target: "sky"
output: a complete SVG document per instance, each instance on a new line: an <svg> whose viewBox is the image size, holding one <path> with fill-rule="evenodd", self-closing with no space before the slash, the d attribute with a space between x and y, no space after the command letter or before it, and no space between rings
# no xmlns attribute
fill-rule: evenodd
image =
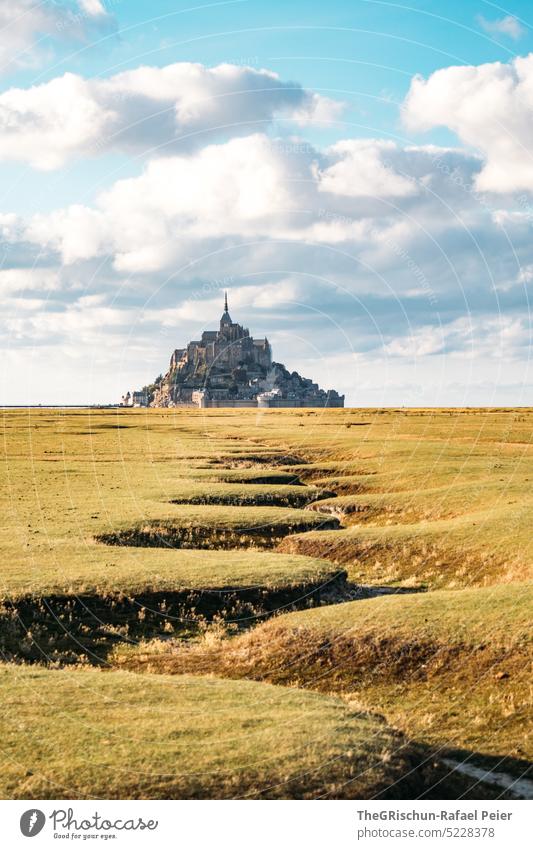
<svg viewBox="0 0 533 849"><path fill-rule="evenodd" d="M345 394L349 406L515 406L532 404L530 299L533 283L533 8L527 0L501 5L480 0L409 0L405 4L380 0L331 0L326 4L249 0L210 3L131 0L0 0L0 404L108 404L166 372L171 352L218 323L226 289L232 318L271 341L275 360Z"/></svg>

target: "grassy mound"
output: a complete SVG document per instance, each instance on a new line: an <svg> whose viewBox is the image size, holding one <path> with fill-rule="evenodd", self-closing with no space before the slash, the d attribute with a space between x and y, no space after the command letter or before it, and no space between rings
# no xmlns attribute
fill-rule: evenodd
<svg viewBox="0 0 533 849"><path fill-rule="evenodd" d="M39 569L21 573L8 569L0 600L0 650L4 658L30 661L76 663L82 658L94 663L104 662L110 650L118 643L175 634L182 638L197 634L207 622L221 618L228 624L249 625L274 612L308 607L344 589L345 575L326 561L262 551L176 551L154 548L145 549L119 548L109 550L94 544L83 551L67 546L40 562Z"/></svg>
<svg viewBox="0 0 533 849"><path fill-rule="evenodd" d="M477 480L421 490L403 490L387 492L370 492L361 490L356 494L345 494L315 506L320 510L334 509L345 516L349 522L369 522L373 524L388 525L395 523L411 524L421 521L432 521L457 517L464 518L470 514L475 515L480 510L491 513L496 520L501 513L508 513L510 507L519 503L522 509L526 508L530 511L533 500L527 489L526 482L518 475L503 490L499 483L493 480Z"/></svg>
<svg viewBox="0 0 533 849"><path fill-rule="evenodd" d="M185 649L156 645L123 656L123 661L130 669L181 673L185 671L210 672L231 677L245 677L342 693L384 713L389 722L425 744L449 751L466 750L497 759L504 756L505 768L521 773L533 754L533 744L527 733L530 702L531 648L530 617L533 586L517 585L478 589L392 596L352 602L284 616L263 625L242 637L209 645L202 644Z"/></svg>
<svg viewBox="0 0 533 849"><path fill-rule="evenodd" d="M325 560L297 555L286 555L265 551L210 551L192 550L174 551L167 548L140 548L124 547L108 548L95 544L83 547L64 543L53 551L43 552L35 562L22 569L6 557L0 581L0 601L12 601L31 596L38 598L63 595L105 595L117 593L127 596L135 596L145 593L169 593L185 590L280 589L296 587L327 580L339 571Z"/></svg>
<svg viewBox="0 0 533 849"><path fill-rule="evenodd" d="M338 699L263 684L185 677L150 676L145 679L123 672L46 670L7 666L0 668L0 689L3 708L0 723L4 766L0 775L1 798L41 799L46 798L325 798L413 798L427 791L442 777L430 764L422 765L423 756L376 718L354 711Z"/></svg>
<svg viewBox="0 0 533 849"><path fill-rule="evenodd" d="M337 533L320 532L294 536L280 544L281 551L325 558L347 569L350 580L362 584L443 588L471 587L530 580L532 576L533 542L529 529L529 506L526 502L521 509L515 504L511 512L504 508L475 513L468 516L445 520L383 526L353 525ZM351 518L356 522L363 514L354 514Z"/></svg>
<svg viewBox="0 0 533 849"><path fill-rule="evenodd" d="M292 472L274 470L274 469L234 468L210 466L206 468L196 468L188 470L184 476L192 479L226 483L242 484L302 486L299 476Z"/></svg>
<svg viewBox="0 0 533 849"><path fill-rule="evenodd" d="M321 474L312 476L313 483L317 486L333 490L338 496L349 496L361 493L374 492L380 492L384 486L386 490L391 484L389 476L384 473L378 473L374 472L369 474L359 473L346 466L342 463L338 463L337 467L333 466L329 468L327 475Z"/></svg>
<svg viewBox="0 0 533 849"><path fill-rule="evenodd" d="M112 545L157 546L175 548L219 549L275 546L287 535L319 528L339 528L339 519L332 517L326 517L303 510L268 507L233 507L205 505L201 506L177 506L174 512L160 519L152 518L130 525L125 523L112 530L94 535L98 541Z"/></svg>
<svg viewBox="0 0 533 849"><path fill-rule="evenodd" d="M190 481L185 481L171 498L171 502L177 504L244 506L269 506L299 508L303 507L317 500L331 498L334 493L314 487L284 485L274 485L215 483L206 484Z"/></svg>
<svg viewBox="0 0 533 849"><path fill-rule="evenodd" d="M253 449L246 451L237 451L216 457L210 461L210 465L219 465L228 468L252 468L258 466L264 466L268 467L277 466L295 466L302 463L302 458L294 455L286 454L279 450L263 450L259 452Z"/></svg>

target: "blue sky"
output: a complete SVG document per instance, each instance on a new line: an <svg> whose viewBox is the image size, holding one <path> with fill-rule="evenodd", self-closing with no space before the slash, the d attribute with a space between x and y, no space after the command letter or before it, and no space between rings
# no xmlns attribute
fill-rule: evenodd
<svg viewBox="0 0 533 849"><path fill-rule="evenodd" d="M295 0L290 3L237 0L216 3L154 2L147 16L147 4L141 0L108 0L103 5L116 19L116 25L87 43L65 43L45 33L41 42L54 42L54 59L37 68L18 68L4 77L4 85L25 87L42 83L68 72L102 78L144 64L161 67L174 62L200 62L209 66L225 63L272 69L284 80L295 80L306 88L346 102L346 111L334 127L310 126L305 137L321 146L349 135L389 137L407 143L413 139L399 121L398 110L415 74L426 76L443 66L505 61L533 50L533 21L528 2L514 3L504 7L484 2L431 2L416 0L405 4L356 0L321 5ZM110 156L77 163L65 173L49 175L29 174L13 167L0 171L1 176L12 189L11 208L24 210L91 198L114 175L135 174L139 166L128 157ZM511 14L524 29L518 39L482 29L480 18L495 22ZM423 135L424 141L454 144L454 135L442 126Z"/></svg>
<svg viewBox="0 0 533 849"><path fill-rule="evenodd" d="M269 333L277 359L345 392L351 404L515 404L531 402L529 289L533 278L531 141L533 126L533 68L527 62L533 48L531 4L521 1L504 7L489 2L332 2L325 4L264 2L188 3L87 0L36 3L19 0L0 4L0 219L3 234L0 286L4 315L2 397L4 403L86 403L111 400L165 370L169 352L218 318L221 287L230 289L234 315L259 335Z"/></svg>

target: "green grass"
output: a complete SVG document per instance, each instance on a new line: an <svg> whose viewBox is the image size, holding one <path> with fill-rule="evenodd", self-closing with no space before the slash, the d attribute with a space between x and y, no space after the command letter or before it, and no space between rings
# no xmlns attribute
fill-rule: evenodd
<svg viewBox="0 0 533 849"><path fill-rule="evenodd" d="M95 544L79 551L72 544L57 548L40 559L34 570L22 573L11 567L5 570L0 588L0 652L5 659L58 664L86 662L99 664L108 662L109 651L119 642L135 643L144 639L174 635L189 639L213 622L225 621L225 627L240 628L250 625L273 613L311 605L343 587L345 575L330 563L306 557L275 554L264 551L175 551L157 548L104 547Z"/></svg>
<svg viewBox="0 0 533 849"><path fill-rule="evenodd" d="M278 468L224 468L210 467L208 468L192 468L187 471L187 475L191 480L217 482L232 484L261 485L278 486L282 485L289 486L302 486L299 475L290 471L283 471Z"/></svg>
<svg viewBox="0 0 533 849"><path fill-rule="evenodd" d="M232 529L251 529L269 526L283 526L287 524L294 525L309 523L318 527L325 518L302 509L263 506L259 507L251 506L245 506L189 504L158 506L152 504L139 519L139 523L153 521L168 521L178 526L197 526L216 527ZM95 526L95 531L109 527L111 521L107 520Z"/></svg>
<svg viewBox="0 0 533 849"><path fill-rule="evenodd" d="M473 647L490 644L492 648L505 648L520 645L527 646L531 640L531 608L533 601L533 583L508 585L501 585L483 589L445 590L405 595L394 594L288 615L284 621L286 627L294 628L303 627L323 633L330 631L345 634L352 632L358 639L368 633L376 637L410 639Z"/></svg>
<svg viewBox="0 0 533 849"><path fill-rule="evenodd" d="M529 504L526 500L510 507L486 510L450 519L373 526L365 523L355 524L339 532L319 531L308 534L292 536L280 545L282 551L326 558L334 563L347 569L350 580L363 584L413 587L448 588L471 587L528 580L532 577L533 541L528 529L531 517Z"/></svg>
<svg viewBox="0 0 533 849"><path fill-rule="evenodd" d="M5 565L0 580L0 646L6 657L48 663L105 662L110 649L118 642L178 633L188 638L213 617L245 624L274 611L315 603L343 579L334 565L313 558L264 552L290 531L320 526L321 518L305 510L271 506L232 506L237 496L243 498L248 485L253 499L259 493L268 504L304 493L311 500L318 493L312 488L281 485L216 484L188 478L196 472L195 464L207 463L220 454L220 446L188 434L186 458L166 457L166 450L175 449L176 435L155 415L148 429L135 426L136 419L117 422L116 413L11 412L5 416L5 455L2 506L5 519L0 536ZM171 498L188 496L191 501L207 494L229 501L225 504L171 504Z"/></svg>
<svg viewBox="0 0 533 849"><path fill-rule="evenodd" d="M251 678L341 694L365 709L380 710L390 723L427 746L446 751L461 750L480 756L511 758L502 769L522 774L524 761L533 756L533 742L529 733L531 653L531 615L533 584L386 596L287 614L237 638L182 647L178 644L155 643L119 652L116 661L130 670L179 673L195 671L237 678Z"/></svg>
<svg viewBox="0 0 533 849"><path fill-rule="evenodd" d="M232 506L268 506L300 508L315 501L326 498L332 494L317 487L307 486L244 484L218 483L212 482L208 484L194 481L184 481L172 496L170 500L174 503L191 504L216 504Z"/></svg>
<svg viewBox="0 0 533 849"><path fill-rule="evenodd" d="M5 412L0 498L3 565L0 592L7 610L0 620L0 644L16 657L35 661L35 640L41 640L57 664L70 662L80 655L59 643L62 628L87 648L102 650L105 662L138 670L139 712L151 701L148 671L214 672L224 676L260 677L294 687L331 689L365 710L377 711L427 747L457 748L494 758L515 758L517 771L532 751L523 734L529 689L524 638L526 583L532 576L533 410L176 410L22 410ZM240 600L252 587L258 590L245 613L250 623L273 607L258 608L256 602L331 579L342 567L356 584L429 588L428 594L380 598L285 615L231 639L219 639L216 629L197 642L172 639L149 641L166 617L169 597L186 590L174 618L194 618L203 589L231 589ZM345 528L326 530L333 517L314 512L318 509L364 508L346 513ZM81 612L75 596L90 600L91 616L104 622L99 636ZM338 494L307 511L299 508L320 493L301 482ZM29 719L26 733L11 748L29 747L37 734ZM55 679L36 678L36 693L43 699ZM254 786L256 776L243 759L242 786ZM237 729L249 717L244 704L233 711ZM54 598L63 605L56 629L49 608ZM142 641L135 649L114 648L121 638ZM302 792L292 778L279 795ZM224 782L210 785L209 793L226 793ZM333 766L327 780L341 794ZM118 749L111 750L110 769L119 761ZM69 708L77 715L76 701L64 693ZM226 751L210 742L213 759ZM186 737L195 733L181 715ZM88 774L86 787L99 780Z"/></svg>
<svg viewBox="0 0 533 849"><path fill-rule="evenodd" d="M169 593L187 590L246 588L282 589L328 580L339 571L327 561L298 555L275 554L267 551L223 551L171 550L163 548L106 547L91 543L84 547L65 544L56 546L53 551L43 552L24 570L11 558L6 558L0 581L0 601L15 600L30 596L41 598L54 596L124 594L132 597L146 593Z"/></svg>
<svg viewBox="0 0 533 849"><path fill-rule="evenodd" d="M404 794L409 796L430 788L436 773L430 768L408 775L422 758L379 720L352 710L339 699L251 682L235 682L188 677L150 676L144 678L124 672L72 671L0 666L0 695L3 707L0 722L0 748L2 755L0 790L1 798L265 798L370 797L403 794L394 783L406 776Z"/></svg>
<svg viewBox="0 0 533 849"><path fill-rule="evenodd" d="M98 541L113 545L156 546L167 546L173 548L221 549L274 546L287 535L323 527L330 528L338 526L338 519L309 511L271 507L233 507L222 505L178 505L172 510L159 509L155 516L149 514L132 524L127 521L115 521L109 530L96 530L95 537Z"/></svg>
<svg viewBox="0 0 533 849"><path fill-rule="evenodd" d="M388 492L360 492L324 500L317 504L318 509L333 507L341 512L346 512L346 522L385 525L397 523L411 523L468 516L481 510L492 512L495 516L520 503L522 508L526 507L530 512L533 500L533 494L529 493L528 482L521 476L509 481L504 490L496 480L476 480L420 490L403 490Z"/></svg>

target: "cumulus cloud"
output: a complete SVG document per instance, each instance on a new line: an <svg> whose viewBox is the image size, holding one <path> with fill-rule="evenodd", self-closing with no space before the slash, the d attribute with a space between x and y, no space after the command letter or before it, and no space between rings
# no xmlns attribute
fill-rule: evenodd
<svg viewBox="0 0 533 849"><path fill-rule="evenodd" d="M329 121L339 114L343 105L305 90L297 83L282 81L274 72L224 64L213 68L191 63L176 63L162 68L142 67L103 79L86 79L70 72L41 85L25 89L12 88L0 95L0 159L29 162L35 168L50 169L59 167L71 158L97 155L113 150L131 153L151 153L162 155L191 150L216 138L242 135L282 117L299 124Z"/></svg>
<svg viewBox="0 0 533 849"><path fill-rule="evenodd" d="M76 205L30 219L23 236L60 254L65 264L109 254L120 272L149 273L170 269L195 254L206 255L231 241L278 239L336 245L351 244L367 250L389 251L397 264L415 225L403 216L400 207L427 207L418 226L437 226L440 200L465 191L455 183L458 178L469 184L480 165L478 159L440 148L412 147L404 149L393 143L374 140L340 142L321 152L308 145L296 145L296 153L285 143L259 133L207 146L190 155L150 159L140 176L118 181L98 198L95 207Z"/></svg>
<svg viewBox="0 0 533 849"><path fill-rule="evenodd" d="M497 361L502 360L511 361L524 355L527 360L529 347L531 343L531 324L526 318L519 316L474 316L470 315L458 318L438 326L425 326L418 328L407 334L393 339L384 345L384 351L394 357L416 358L444 353L462 358L482 358Z"/></svg>
<svg viewBox="0 0 533 849"><path fill-rule="evenodd" d="M51 214L33 217L25 233L29 240L58 251L66 264L108 253L114 257L116 267L123 271L147 273L170 267L195 244L200 248L221 238L237 234L244 239L284 232L284 225L296 201L287 188L289 174L287 166L267 137L259 135L206 147L191 157L172 157L150 161L141 176L119 181L100 197L97 208L76 205Z"/></svg>
<svg viewBox="0 0 533 849"><path fill-rule="evenodd" d="M484 16L479 15L477 20L484 31L492 35L503 35L511 38L517 40L524 36L526 31L524 27L519 22L516 17L509 15L499 19L488 20Z"/></svg>
<svg viewBox="0 0 533 849"><path fill-rule="evenodd" d="M392 275L395 290L412 299L445 289L451 277L478 275L486 254L499 257L496 268L481 273L485 288L511 288L519 283L517 260L529 265L531 216L482 203L472 187L482 166L478 157L457 151L427 146L405 148L382 140L346 141L320 151L307 144L291 147L259 133L204 147L188 156L172 156L150 160L139 176L117 181L90 206L78 204L23 220L7 215L0 222L12 258L15 247L50 263L58 262L69 268L85 263L106 262L116 273L144 277L179 275L181 281L219 277L222 264L225 274L241 274L250 261L267 272L285 259L304 272L309 265L318 274L334 273L362 292L386 287Z"/></svg>
<svg viewBox="0 0 533 849"><path fill-rule="evenodd" d="M77 338L86 344L100 340L102 326L109 332L121 328L126 335L131 317L130 312L114 308L103 295L83 295L61 309L37 310L30 315L16 313L5 320L5 332L19 338L24 337L34 345L45 344L56 338L72 341Z"/></svg>
<svg viewBox="0 0 533 849"><path fill-rule="evenodd" d="M519 57L508 64L497 62L474 66L448 67L435 72L427 80L419 76L414 78L403 107L403 116L406 124L412 131L425 131L437 126L447 126L456 133L463 142L482 152L484 164L476 179L476 186L481 191L504 193L516 191L533 191L533 53L525 57Z"/></svg>
<svg viewBox="0 0 533 849"><path fill-rule="evenodd" d="M35 67L53 53L54 45L60 42L85 42L111 32L116 28L115 18L106 11L100 0L80 0L76 3L27 0L0 0L0 74L10 73L20 67Z"/></svg>
<svg viewBox="0 0 533 849"><path fill-rule="evenodd" d="M56 291L62 288L62 283L59 269L55 268L8 268L4 269L0 269L0 295L2 298L18 293L36 290L42 293Z"/></svg>
<svg viewBox="0 0 533 849"><path fill-rule="evenodd" d="M353 139L342 141L332 146L329 151L329 159L337 159L320 174L320 187L322 191L353 197L372 197L378 195L389 197L404 197L416 193L416 186L396 169L385 161L388 154L394 156L399 149L394 142L370 139Z"/></svg>
<svg viewBox="0 0 533 849"><path fill-rule="evenodd" d="M25 238L60 253L65 264L105 254L111 255L118 270L135 274L159 271L202 253L208 253L230 240L263 240L267 239L310 240L334 244L353 242L384 242L386 232L389 238L402 239L397 216L389 220L399 198L409 201L421 194L429 173L436 170L432 160L435 154L425 148L403 151L395 145L378 141L340 143L321 153L306 145L295 155L288 146L259 133L203 148L190 156L174 156L150 160L140 176L120 181L100 196L94 208L75 205L51 214L35 216L25 230Z"/></svg>
<svg viewBox="0 0 533 849"><path fill-rule="evenodd" d="M90 206L78 204L25 220L8 214L0 217L4 251L0 283L5 292L3 321L8 337L5 347L57 344L78 362L81 349L97 359L105 348L112 363L135 356L147 380L162 369L171 348L218 320L221 289L230 287L237 317L272 337L277 357L314 374L305 357L341 357L356 349L358 365L374 375L372 361L408 379L410 366L431 359L435 362L474 361L476 373L496 358L524 362L528 354L527 288L531 289L531 216L528 210L510 211L499 196L498 204L486 202L472 188L484 164L476 154L431 146L405 146L381 140L347 140L320 151L298 139L288 143L257 132L186 153L149 160L139 176L117 181ZM313 351L295 349L295 337L312 342Z"/></svg>

